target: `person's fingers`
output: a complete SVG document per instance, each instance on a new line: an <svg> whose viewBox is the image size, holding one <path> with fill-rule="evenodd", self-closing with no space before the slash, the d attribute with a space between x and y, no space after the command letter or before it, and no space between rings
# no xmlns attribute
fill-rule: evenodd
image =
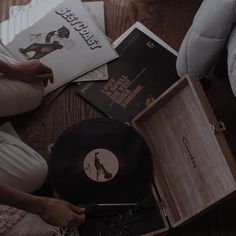
<svg viewBox="0 0 236 236"><path fill-rule="evenodd" d="M84 223L86 218L85 214L80 214L82 215L78 215L78 221L81 223L79 224L83 224Z"/></svg>
<svg viewBox="0 0 236 236"><path fill-rule="evenodd" d="M43 79L51 81L49 82L52 83L54 82L54 77L52 73L46 73L41 75ZM40 75L39 74L39 76L40 76Z"/></svg>
<svg viewBox="0 0 236 236"><path fill-rule="evenodd" d="M41 80L45 82L45 80L48 84L48 79L52 84L54 80L54 79L52 74L50 73L47 73L43 74L39 74L35 76L38 80Z"/></svg>
<svg viewBox="0 0 236 236"><path fill-rule="evenodd" d="M75 214L74 213L73 218L68 224L68 228L69 227L79 226L85 222L85 216L84 214L80 215Z"/></svg>
<svg viewBox="0 0 236 236"><path fill-rule="evenodd" d="M72 204L69 205L70 207L75 213L80 214L84 214L85 212L85 208L83 208L76 206Z"/></svg>
<svg viewBox="0 0 236 236"><path fill-rule="evenodd" d="M48 83L48 78L42 78L39 80L43 81L44 87L47 87Z"/></svg>
<svg viewBox="0 0 236 236"><path fill-rule="evenodd" d="M39 61L40 65L39 69L40 67L39 71L40 69L40 73L52 73L52 69L44 64L40 62Z"/></svg>
<svg viewBox="0 0 236 236"><path fill-rule="evenodd" d="M50 79L49 77L50 83L52 83L54 82L54 77L52 73Z"/></svg>
<svg viewBox="0 0 236 236"><path fill-rule="evenodd" d="M53 73L52 69L42 64L41 72L44 73L49 73L53 74Z"/></svg>
<svg viewBox="0 0 236 236"><path fill-rule="evenodd" d="M52 73L48 73L44 75L47 77L48 77L48 79L50 82L51 83L55 82L54 81L54 77Z"/></svg>
<svg viewBox="0 0 236 236"><path fill-rule="evenodd" d="M43 80L44 87L47 87L48 83L48 80Z"/></svg>

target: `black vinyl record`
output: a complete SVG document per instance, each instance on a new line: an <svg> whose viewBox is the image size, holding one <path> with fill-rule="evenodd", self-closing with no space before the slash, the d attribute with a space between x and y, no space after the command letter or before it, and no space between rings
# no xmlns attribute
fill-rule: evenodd
<svg viewBox="0 0 236 236"><path fill-rule="evenodd" d="M50 159L50 172L54 186L58 194L64 199L75 204L108 203L132 203L137 202L149 187L153 173L152 162L149 149L142 137L130 126L122 122L105 118L99 118L97 119L91 119L82 121L65 131L58 139L53 147Z"/></svg>

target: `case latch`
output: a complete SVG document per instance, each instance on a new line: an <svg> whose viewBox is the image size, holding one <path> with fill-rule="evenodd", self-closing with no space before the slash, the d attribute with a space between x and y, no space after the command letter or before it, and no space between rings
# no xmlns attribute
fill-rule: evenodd
<svg viewBox="0 0 236 236"><path fill-rule="evenodd" d="M217 133L222 132L226 130L226 126L225 125L222 121L220 121L216 124L211 124L211 127L214 133Z"/></svg>

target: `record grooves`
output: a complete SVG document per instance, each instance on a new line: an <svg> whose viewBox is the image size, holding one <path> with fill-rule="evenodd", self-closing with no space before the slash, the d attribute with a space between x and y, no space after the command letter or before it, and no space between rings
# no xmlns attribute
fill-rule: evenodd
<svg viewBox="0 0 236 236"><path fill-rule="evenodd" d="M150 184L153 172L152 163L149 148L141 136L130 126L122 122L105 118L99 118L97 119L91 119L82 121L65 131L57 140L52 150L49 166L53 183L57 192L62 198L75 204L83 204L100 203L104 204L111 203L136 203L144 195Z"/></svg>

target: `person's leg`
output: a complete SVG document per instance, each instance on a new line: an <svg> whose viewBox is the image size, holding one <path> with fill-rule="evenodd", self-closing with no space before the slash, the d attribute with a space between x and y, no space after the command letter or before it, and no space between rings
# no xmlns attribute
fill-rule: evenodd
<svg viewBox="0 0 236 236"><path fill-rule="evenodd" d="M39 189L43 185L45 180L47 176L48 169L46 161L36 152L31 148L20 140L10 135L0 131L0 182L4 183L16 188L30 193L34 192Z"/></svg>
<svg viewBox="0 0 236 236"><path fill-rule="evenodd" d="M39 81L32 83L25 83L17 80L5 78L3 74L0 74L0 117L2 117L14 115L29 111L34 109L40 104L43 97L43 82ZM0 60L8 61L12 63L16 63L14 59L3 53L5 51L0 49Z"/></svg>

